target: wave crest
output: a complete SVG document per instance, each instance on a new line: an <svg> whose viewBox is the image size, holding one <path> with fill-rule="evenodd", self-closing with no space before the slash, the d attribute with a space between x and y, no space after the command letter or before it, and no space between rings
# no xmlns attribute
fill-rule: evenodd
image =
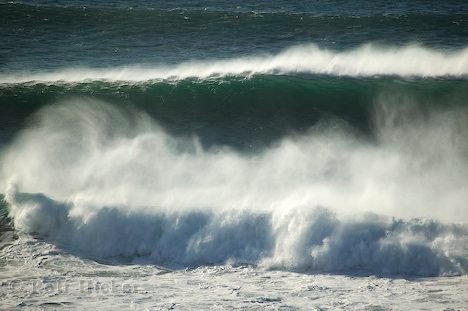
<svg viewBox="0 0 468 311"><path fill-rule="evenodd" d="M159 66L139 65L108 69L74 68L60 70L52 72L32 72L4 74L0 75L0 84L34 83L55 83L59 82L72 83L92 81L131 82L135 83L156 80L171 80L175 81L190 78L204 79L228 76L248 76L260 74L318 74L360 77L391 75L406 77L462 77L468 75L468 48L455 52L439 51L415 45L397 48L391 47L380 47L369 44L349 51L338 52L320 48L313 44L291 47L275 55L251 56L220 60L192 61L171 66Z"/></svg>

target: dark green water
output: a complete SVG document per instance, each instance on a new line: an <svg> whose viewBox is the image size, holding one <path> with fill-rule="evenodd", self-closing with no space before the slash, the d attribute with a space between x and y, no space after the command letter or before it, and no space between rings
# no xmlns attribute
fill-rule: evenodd
<svg viewBox="0 0 468 311"><path fill-rule="evenodd" d="M130 84L102 82L46 85L42 84L25 84L0 87L0 112L3 121L0 125L0 131L4 142L11 140L15 133L29 122L33 113L51 103L59 104L70 99L85 97L92 97L124 107L129 107L146 112L173 134L189 136L193 134L199 136L205 145L223 144L246 149L265 146L275 140L294 133L300 133L315 125L324 123L330 126L346 124L361 134L372 137L372 131L375 124L375 113L380 105L400 105L402 101L410 101L422 111L436 108L440 109L466 105L468 96L468 81L461 79L420 79L409 81L395 78L367 79L326 77L258 76L250 79L240 78L215 79L206 81L186 80L174 83L162 82L151 82L140 84Z"/></svg>

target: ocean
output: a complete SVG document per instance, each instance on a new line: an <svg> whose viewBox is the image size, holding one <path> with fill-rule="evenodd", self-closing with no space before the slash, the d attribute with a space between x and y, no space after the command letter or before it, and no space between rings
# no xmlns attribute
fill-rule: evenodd
<svg viewBox="0 0 468 311"><path fill-rule="evenodd" d="M468 2L464 1L290 1L156 0L36 1L0 1L0 310L374 310L466 310L468 302Z"/></svg>

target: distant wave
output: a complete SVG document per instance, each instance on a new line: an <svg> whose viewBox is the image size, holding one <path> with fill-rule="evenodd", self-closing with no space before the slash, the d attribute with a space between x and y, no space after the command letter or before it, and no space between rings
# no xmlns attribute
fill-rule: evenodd
<svg viewBox="0 0 468 311"><path fill-rule="evenodd" d="M394 47L380 47L372 45L365 45L352 50L340 52L322 49L315 45L300 45L285 50L275 55L268 55L250 56L220 60L191 61L171 66L162 66L138 65L115 68L102 69L82 68L72 68L49 72L28 72L0 74L0 84L32 83L74 83L88 81L142 82L154 80L180 80L190 78L204 79L228 76L249 76L259 74L317 74L342 76L365 77L388 75L407 77L463 77L468 75L468 48L453 52L435 50L418 46Z"/></svg>

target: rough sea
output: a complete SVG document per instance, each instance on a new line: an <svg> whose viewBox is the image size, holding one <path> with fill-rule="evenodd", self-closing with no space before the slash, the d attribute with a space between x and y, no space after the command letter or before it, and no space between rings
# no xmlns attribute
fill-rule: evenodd
<svg viewBox="0 0 468 311"><path fill-rule="evenodd" d="M73 0L0 1L0 310L453 310L468 310L468 1L375 0L255 1L189 0L173 1Z"/></svg>

